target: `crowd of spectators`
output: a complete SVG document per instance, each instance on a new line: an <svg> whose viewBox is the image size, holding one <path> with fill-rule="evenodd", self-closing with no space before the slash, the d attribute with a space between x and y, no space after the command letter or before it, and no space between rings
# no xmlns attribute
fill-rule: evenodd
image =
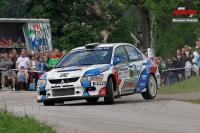
<svg viewBox="0 0 200 133"><path fill-rule="evenodd" d="M187 79L192 76L199 76L200 58L200 37L198 41L196 41L196 42L195 50L191 49L193 48L188 46L189 45L185 45L182 49L177 49L175 55L170 58L162 59L164 58L158 57L154 57L153 60L157 63L159 70L160 74L161 72L162 86L167 86Z"/></svg>
<svg viewBox="0 0 200 133"><path fill-rule="evenodd" d="M12 46L12 48L11 52L3 51L0 52L0 59L1 79L1 89L5 89L7 90L9 89L15 91L19 91L28 90L29 85L30 83L34 83L36 84L39 77L46 71L50 71L53 67L60 59L63 56L67 53L65 49L60 53L59 49L55 48L54 51L47 50L44 52L40 50L28 51L24 48L23 47L25 46L24 43L20 43L22 38L18 38L18 40L16 43L12 43L11 39L10 38L8 42L4 37L0 43L0 46ZM16 46L21 47L20 50L15 48Z"/></svg>

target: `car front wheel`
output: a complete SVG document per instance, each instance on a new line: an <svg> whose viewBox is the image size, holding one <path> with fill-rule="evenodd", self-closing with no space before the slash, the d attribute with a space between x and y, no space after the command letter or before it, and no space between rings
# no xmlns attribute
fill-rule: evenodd
<svg viewBox="0 0 200 133"><path fill-rule="evenodd" d="M107 82L106 89L106 97L104 97L104 100L105 104L114 104L114 100L113 87L113 81L111 77L109 77Z"/></svg>
<svg viewBox="0 0 200 133"><path fill-rule="evenodd" d="M154 99L156 97L157 93L157 84L155 78L152 74L150 74L148 80L146 88L146 92L141 93L143 98L146 100Z"/></svg>

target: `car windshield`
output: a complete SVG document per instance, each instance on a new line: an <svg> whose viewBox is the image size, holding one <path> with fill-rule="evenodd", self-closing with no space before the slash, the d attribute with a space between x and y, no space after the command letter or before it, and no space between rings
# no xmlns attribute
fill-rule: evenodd
<svg viewBox="0 0 200 133"><path fill-rule="evenodd" d="M109 64L111 60L112 51L112 47L98 47L93 50L79 49L73 50L66 55L56 66L55 68L68 67L75 66L86 65L103 64Z"/></svg>

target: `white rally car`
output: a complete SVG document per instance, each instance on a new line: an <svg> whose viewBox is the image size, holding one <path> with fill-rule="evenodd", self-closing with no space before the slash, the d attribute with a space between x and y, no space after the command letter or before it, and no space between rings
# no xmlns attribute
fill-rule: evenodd
<svg viewBox="0 0 200 133"><path fill-rule="evenodd" d="M43 102L44 105L53 105L56 103L63 103L64 101L75 100L80 100L84 99L88 102L97 102L100 97L104 97L105 104L114 104L114 99L122 96L129 95L136 93L141 93L143 98L147 100L155 98L161 81L157 66L151 59L146 57L142 52L132 45L127 43L119 43L107 44L91 43L93 44L88 44L83 47L79 47L72 50L67 54L55 65L54 69L46 73L41 76L37 83L38 96L37 97L37 102Z"/></svg>

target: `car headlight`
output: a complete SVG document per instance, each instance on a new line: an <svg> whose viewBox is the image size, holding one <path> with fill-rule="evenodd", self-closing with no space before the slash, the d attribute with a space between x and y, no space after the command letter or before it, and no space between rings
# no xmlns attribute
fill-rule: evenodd
<svg viewBox="0 0 200 133"><path fill-rule="evenodd" d="M37 82L37 86L46 85L47 83L46 79L39 79Z"/></svg>
<svg viewBox="0 0 200 133"><path fill-rule="evenodd" d="M86 76L82 77L81 81L102 81L103 80L103 76L105 75L101 74L100 75L96 75Z"/></svg>

